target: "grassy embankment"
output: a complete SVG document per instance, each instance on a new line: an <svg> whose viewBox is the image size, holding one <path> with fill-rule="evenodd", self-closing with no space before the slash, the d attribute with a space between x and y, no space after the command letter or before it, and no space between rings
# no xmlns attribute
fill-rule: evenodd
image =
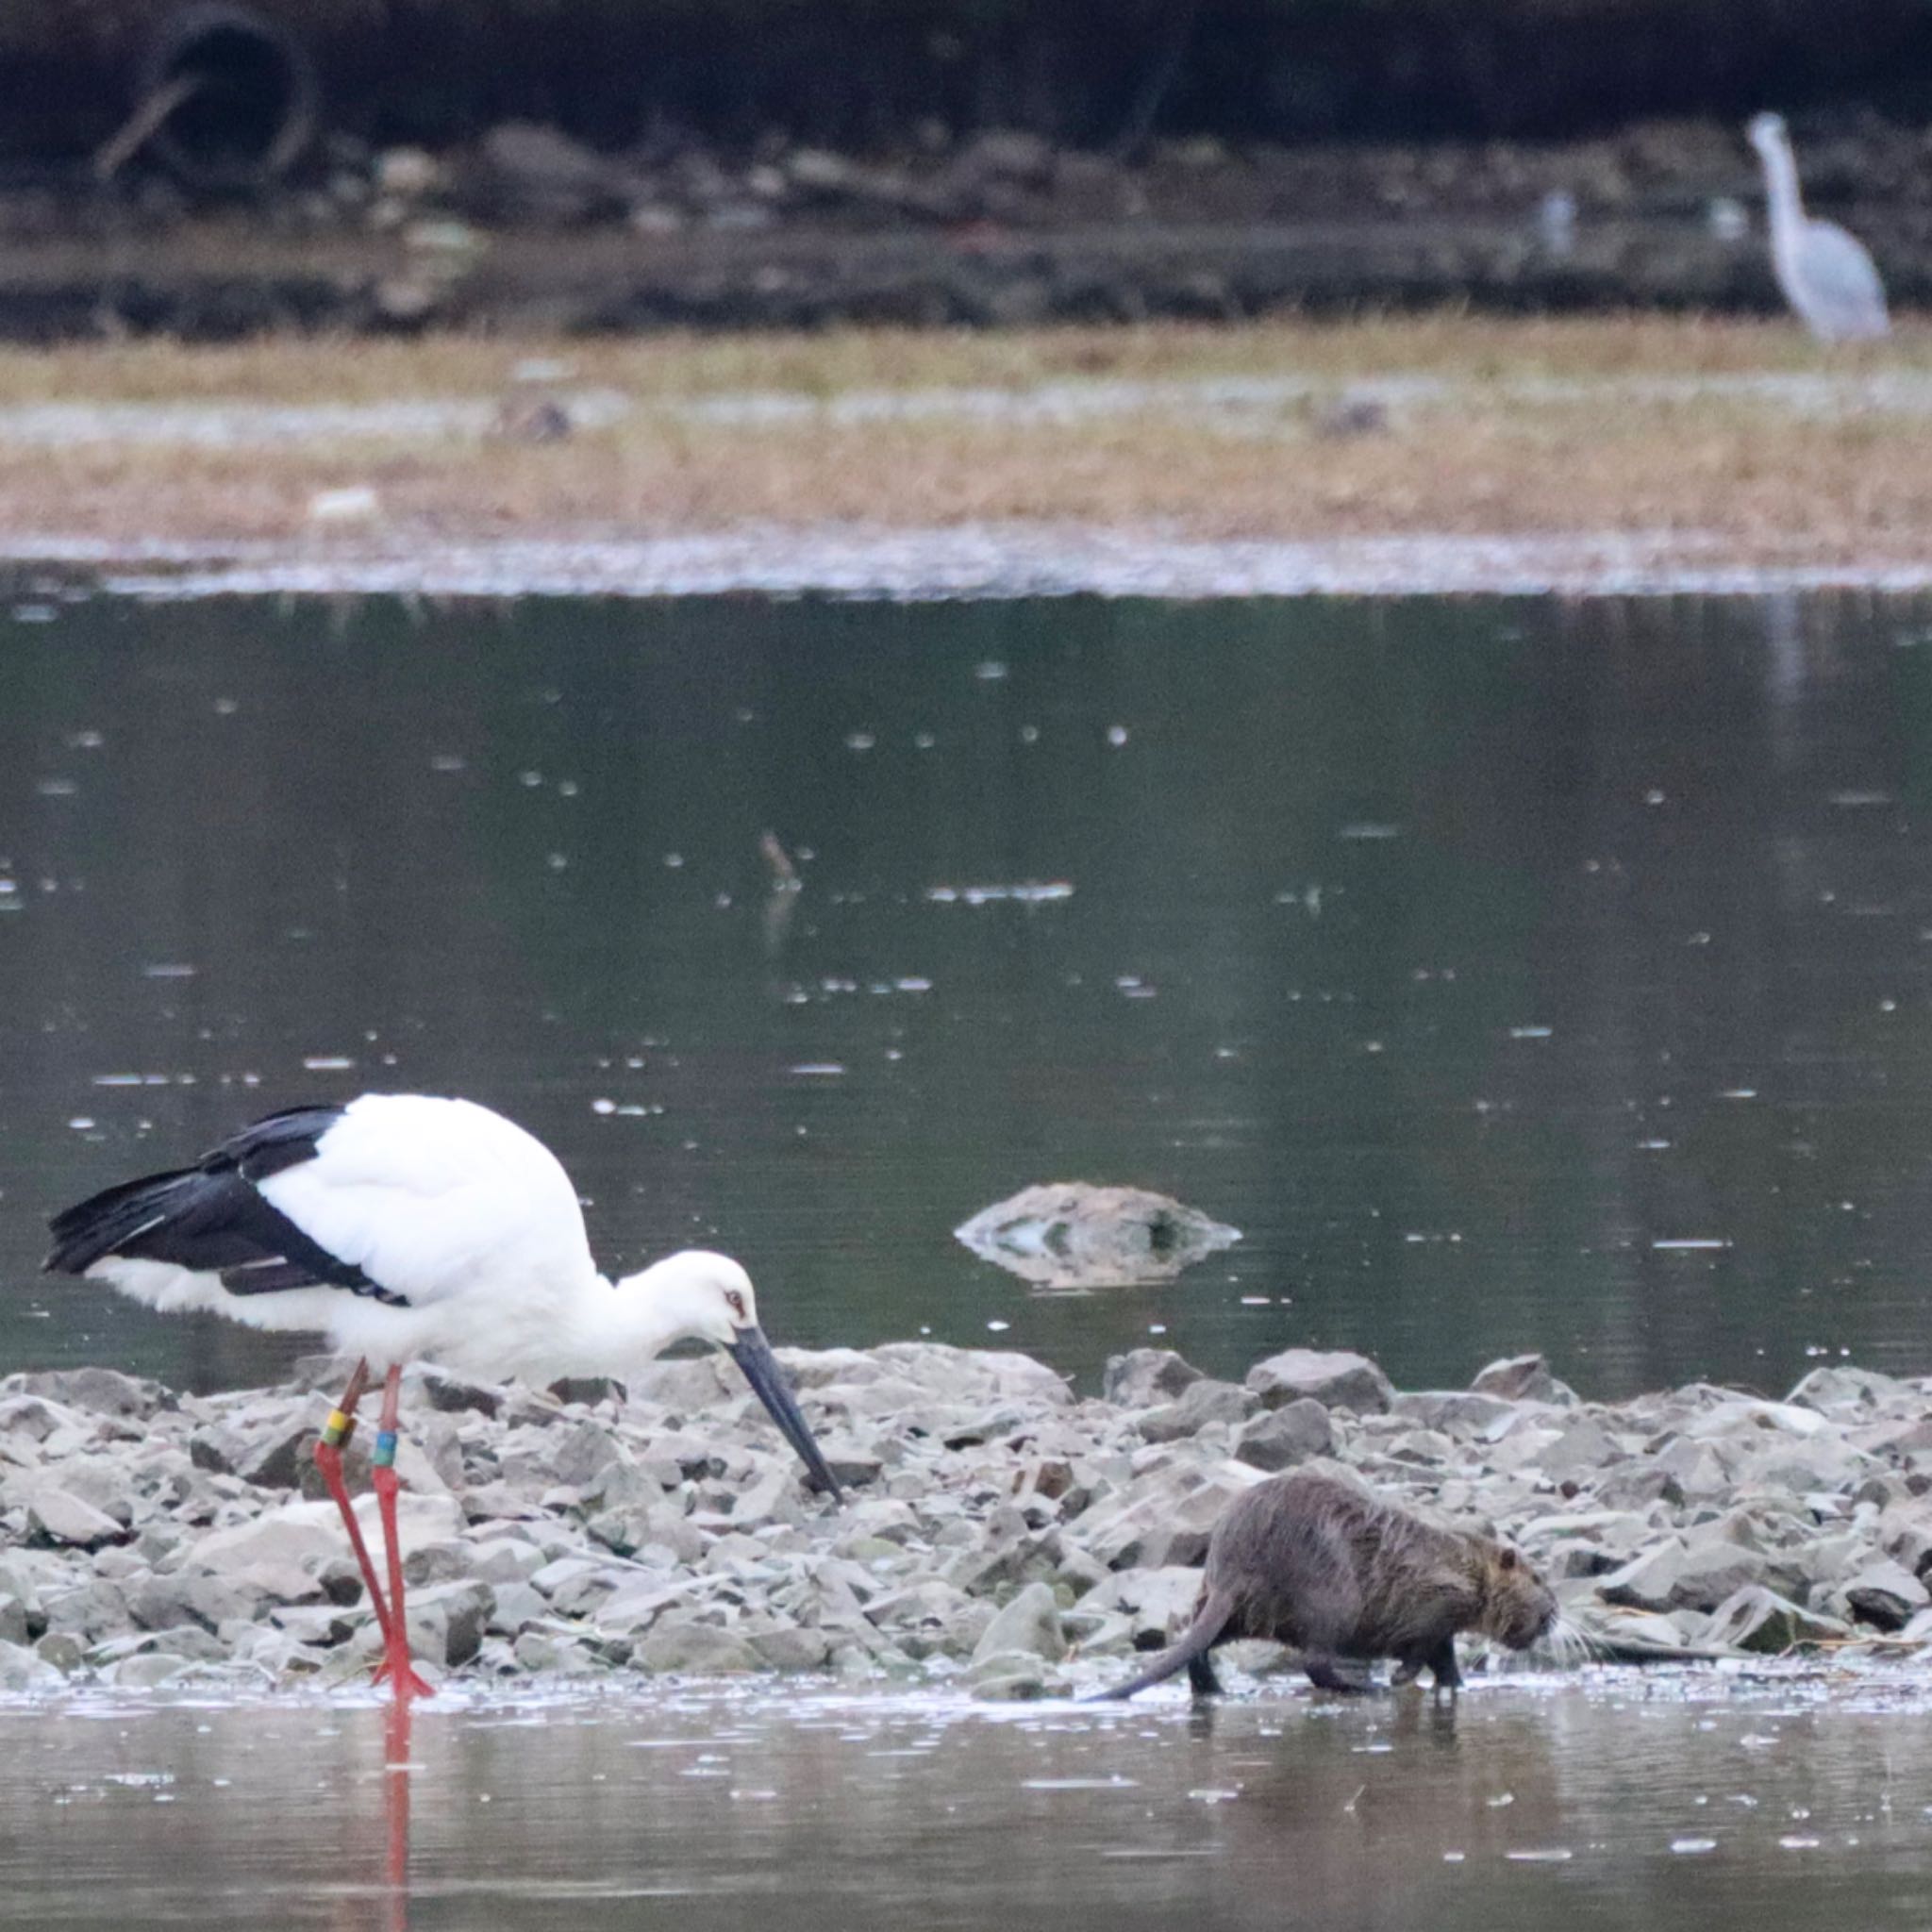
<svg viewBox="0 0 1932 1932"><path fill-rule="evenodd" d="M931 525L1011 519L1163 527L1206 536L1306 539L1416 533L1714 533L1741 559L1909 559L1932 545L1932 337L1910 333L1876 351L1824 353L1791 326L1661 319L1519 323L1449 316L1352 323L973 334L873 333L535 343L477 339L272 342L209 350L135 344L0 354L0 530L8 533L225 540L304 535L316 492L367 485L381 507L359 537L530 536L710 529L752 520ZM231 449L102 440L37 447L8 430L6 409L25 403L372 403L520 395L510 372L535 355L569 364L563 391L615 391L629 403L614 423L547 445L438 430ZM955 409L843 422L810 413L775 423L708 422L689 413L693 401L751 391L828 400L854 391L1029 388L1041 383L1178 382L1229 375L1305 379L1311 392L1224 410L1159 400L1058 420L979 420ZM1391 396L1384 425L1334 434L1333 405L1352 389L1431 377ZM1775 378L1756 393L1737 378Z"/></svg>

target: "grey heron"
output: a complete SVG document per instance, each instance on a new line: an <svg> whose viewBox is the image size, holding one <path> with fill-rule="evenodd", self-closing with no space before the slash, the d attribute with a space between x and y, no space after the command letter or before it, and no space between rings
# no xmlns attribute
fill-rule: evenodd
<svg viewBox="0 0 1932 1932"><path fill-rule="evenodd" d="M1870 254L1854 236L1838 225L1805 215L1796 167L1784 119L1768 111L1755 116L1747 134L1762 162L1767 187L1774 267L1779 287L1790 306L1817 339L1828 342L1882 338L1890 332L1884 288Z"/></svg>

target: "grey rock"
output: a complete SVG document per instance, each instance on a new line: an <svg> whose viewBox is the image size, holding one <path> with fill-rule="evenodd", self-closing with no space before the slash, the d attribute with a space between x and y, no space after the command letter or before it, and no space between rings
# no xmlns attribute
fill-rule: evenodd
<svg viewBox="0 0 1932 1932"><path fill-rule="evenodd" d="M654 1506L608 1511L591 1519L586 1525L589 1536L620 1557L631 1557L654 1547L667 1550L680 1562L694 1563L702 1559L707 1542L703 1531L675 1506L661 1502Z"/></svg>
<svg viewBox="0 0 1932 1932"><path fill-rule="evenodd" d="M1037 1533L991 1519L985 1541L966 1547L943 1565L945 1578L974 1596L1003 1591L1013 1586L1052 1579L1061 1568L1065 1550L1060 1533L1052 1528Z"/></svg>
<svg viewBox="0 0 1932 1932"><path fill-rule="evenodd" d="M1757 1553L1721 1540L1690 1547L1674 1538L1602 1579L1596 1591L1605 1602L1645 1609L1710 1611L1740 1590L1764 1582L1766 1560Z"/></svg>
<svg viewBox="0 0 1932 1932"><path fill-rule="evenodd" d="M1674 1538L1649 1548L1599 1581L1596 1592L1606 1603L1651 1611L1664 1611L1670 1607L1687 1551L1680 1539Z"/></svg>
<svg viewBox="0 0 1932 1932"><path fill-rule="evenodd" d="M102 1674L118 1687L129 1689L153 1689L178 1679L191 1669L191 1659L175 1653L154 1650L125 1657L106 1669Z"/></svg>
<svg viewBox="0 0 1932 1932"><path fill-rule="evenodd" d="M1336 1443L1329 1410L1320 1402L1305 1396L1260 1414L1241 1427L1234 1441L1234 1454L1240 1461L1273 1474L1309 1458L1331 1454Z"/></svg>
<svg viewBox="0 0 1932 1932"><path fill-rule="evenodd" d="M1246 1375L1246 1386L1257 1394L1266 1407L1278 1408L1303 1397L1362 1414L1386 1412L1391 1405L1394 1391L1383 1372L1369 1358L1350 1352L1291 1349L1254 1365Z"/></svg>
<svg viewBox="0 0 1932 1932"><path fill-rule="evenodd" d="M0 1397L18 1393L37 1396L76 1409L115 1417L142 1420L178 1407L177 1397L158 1384L101 1366L82 1366L78 1368L14 1374L0 1381Z"/></svg>
<svg viewBox="0 0 1932 1932"><path fill-rule="evenodd" d="M870 1448L844 1435L828 1435L820 1439L821 1451L835 1478L845 1488L858 1488L876 1484L882 1472L882 1458Z"/></svg>
<svg viewBox="0 0 1932 1932"><path fill-rule="evenodd" d="M1392 1400L1391 1413L1462 1441L1482 1437L1515 1414L1515 1402L1494 1395L1467 1391L1399 1391Z"/></svg>
<svg viewBox="0 0 1932 1932"><path fill-rule="evenodd" d="M1815 1369L1802 1378L1786 1399L1790 1404L1817 1410L1841 1421L1866 1421L1880 1412L1910 1413L1920 1401L1911 1385L1884 1374L1849 1366L1833 1366Z"/></svg>
<svg viewBox="0 0 1932 1932"><path fill-rule="evenodd" d="M91 1550L125 1540L128 1533L125 1524L67 1491L49 1483L37 1489L27 1506L26 1519L28 1538L41 1544L75 1547Z"/></svg>
<svg viewBox="0 0 1932 1932"><path fill-rule="evenodd" d="M1125 1407L1147 1407L1172 1401L1192 1384L1204 1380L1202 1373L1173 1350L1140 1348L1108 1358L1103 1374L1103 1399Z"/></svg>
<svg viewBox="0 0 1932 1932"><path fill-rule="evenodd" d="M975 1665L997 1654L1019 1652L1057 1662L1065 1656L1067 1647L1054 1590L1044 1583L1032 1583L1022 1590L998 1612L977 1641L973 1658Z"/></svg>
<svg viewBox="0 0 1932 1932"><path fill-rule="evenodd" d="M1202 1588L1202 1571L1193 1567L1172 1566L1156 1569L1124 1571L1111 1576L1080 1602L1082 1617L1120 1616L1125 1619L1133 1648L1154 1650L1163 1648L1190 1624Z"/></svg>
<svg viewBox="0 0 1932 1932"><path fill-rule="evenodd" d="M1932 1603L1932 1595L1919 1579L1889 1557L1870 1566L1847 1581L1838 1592L1857 1621L1889 1633L1903 1629L1913 1616Z"/></svg>
<svg viewBox="0 0 1932 1932"><path fill-rule="evenodd" d="M750 1674L764 1668L761 1657L745 1639L732 1631L680 1616L666 1616L657 1623L633 1654L636 1666L654 1674L674 1674L709 1675Z"/></svg>
<svg viewBox="0 0 1932 1932"><path fill-rule="evenodd" d="M55 1404L44 1397L22 1392L0 1397L0 1436L41 1444L58 1437L78 1440L92 1434L92 1419L76 1409Z"/></svg>
<svg viewBox="0 0 1932 1932"><path fill-rule="evenodd" d="M563 1377L549 1385L549 1392L563 1404L591 1407L609 1401L622 1406L627 1399L626 1385L611 1376ZM514 440L539 441L556 439L525 436ZM568 417L564 422L568 432Z"/></svg>
<svg viewBox="0 0 1932 1932"><path fill-rule="evenodd" d="M1574 1403L1575 1394L1553 1376L1545 1357L1537 1353L1491 1361L1472 1379L1471 1391L1512 1402Z"/></svg>
<svg viewBox="0 0 1932 1932"><path fill-rule="evenodd" d="M746 1633L745 1640L761 1667L785 1674L823 1670L830 1660L832 1643L823 1631L792 1626Z"/></svg>
<svg viewBox="0 0 1932 1932"><path fill-rule="evenodd" d="M1150 1442L1175 1441L1194 1436L1210 1424L1239 1424L1254 1415L1260 1406L1257 1394L1239 1385L1203 1378L1190 1385L1174 1402L1144 1412L1138 1420L1141 1436Z"/></svg>
<svg viewBox="0 0 1932 1932"><path fill-rule="evenodd" d="M1256 1481L1242 1465L1224 1463L1206 1467L1174 1466L1141 1476L1117 1496L1089 1511L1067 1533L1109 1569L1157 1568L1178 1563L1194 1564L1204 1559L1210 1532L1228 1503Z"/></svg>
<svg viewBox="0 0 1932 1932"><path fill-rule="evenodd" d="M1714 1648L1726 1648L1765 1655L1778 1655L1804 1644L1843 1641L1853 1636L1850 1627L1840 1621L1808 1610L1760 1586L1746 1586L1723 1602L1712 1613L1699 1641Z"/></svg>
<svg viewBox="0 0 1932 1932"><path fill-rule="evenodd" d="M552 1434L559 1439L545 1442L549 1469L556 1480L583 1489L612 1465L628 1459L608 1428L595 1422L584 1421Z"/></svg>
<svg viewBox="0 0 1932 1932"><path fill-rule="evenodd" d="M486 1628L491 1633L515 1638L526 1625L541 1623L550 1613L550 1607L546 1600L526 1583L514 1580L505 1580L491 1584L492 1606Z"/></svg>
<svg viewBox="0 0 1932 1932"><path fill-rule="evenodd" d="M495 1537L469 1545L469 1574L475 1579L500 1585L508 1582L527 1583L545 1565L547 1558L536 1545L514 1537Z"/></svg>
<svg viewBox="0 0 1932 1932"><path fill-rule="evenodd" d="M441 1585L406 1593L405 1615L412 1657L422 1657L441 1667L453 1670L472 1660L478 1653L494 1607L491 1586L475 1581Z"/></svg>
<svg viewBox="0 0 1932 1932"><path fill-rule="evenodd" d="M1058 1682L1043 1658L1024 1652L999 1652L978 1658L967 1673L966 1681L975 1698L991 1702L1033 1701L1046 1696Z"/></svg>
<svg viewBox="0 0 1932 1932"><path fill-rule="evenodd" d="M473 1413L494 1419L504 1406L505 1391L499 1386L475 1380L431 1365L419 1365L405 1373L406 1394L420 1392L421 1399L436 1411L455 1414Z"/></svg>
<svg viewBox="0 0 1932 1932"><path fill-rule="evenodd" d="M30 1635L28 1608L23 1598L12 1594L0 1595L0 1641L17 1646L24 1646L28 1642Z"/></svg>
<svg viewBox="0 0 1932 1932"><path fill-rule="evenodd" d="M882 1595L865 1607L864 1615L911 1657L921 1659L933 1655L962 1657L971 1656L997 1614L991 1603L972 1597L942 1578L927 1578Z"/></svg>
<svg viewBox="0 0 1932 1932"><path fill-rule="evenodd" d="M1241 1233L1169 1197L1142 1190L1072 1182L1037 1185L982 1210L954 1230L955 1238L975 1254L1033 1284L1063 1289L1169 1281L1198 1260L1239 1241Z"/></svg>
<svg viewBox="0 0 1932 1932"><path fill-rule="evenodd" d="M83 1646L72 1634L64 1632L50 1632L39 1639L33 1647L35 1655L63 1676L70 1675L83 1668L85 1657ZM4 1682L4 1672L0 1672L0 1682Z"/></svg>
<svg viewBox="0 0 1932 1932"><path fill-rule="evenodd" d="M604 1664L575 1634L565 1630L546 1628L526 1628L515 1639L512 1653L517 1666L525 1672L554 1674L584 1674L603 1670Z"/></svg>
<svg viewBox="0 0 1932 1932"><path fill-rule="evenodd" d="M127 1613L138 1628L159 1632L190 1624L211 1632L231 1620L252 1621L258 1608L273 1593L234 1578L199 1571L148 1575L129 1587L126 1593ZM297 1590L277 1601L314 1600L320 1591L298 1572L293 1573Z"/></svg>

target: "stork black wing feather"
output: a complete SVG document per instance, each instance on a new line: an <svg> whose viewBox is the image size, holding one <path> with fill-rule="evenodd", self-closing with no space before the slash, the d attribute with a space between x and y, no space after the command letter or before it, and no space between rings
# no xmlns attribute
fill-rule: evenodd
<svg viewBox="0 0 1932 1932"><path fill-rule="evenodd" d="M395 1305L408 1303L316 1242L260 1192L255 1183L316 1157L321 1139L342 1116L340 1107L312 1106L288 1109L257 1122L209 1152L197 1168L164 1173L111 1187L52 1218L53 1247L44 1264L48 1272L79 1274L108 1257L152 1260L220 1276L225 1290L242 1296L317 1285L337 1286Z"/></svg>

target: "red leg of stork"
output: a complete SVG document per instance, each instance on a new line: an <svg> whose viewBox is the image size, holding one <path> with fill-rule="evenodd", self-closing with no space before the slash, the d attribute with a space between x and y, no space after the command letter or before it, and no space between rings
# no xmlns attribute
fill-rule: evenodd
<svg viewBox="0 0 1932 1932"><path fill-rule="evenodd" d="M325 1424L313 1455L330 1495L337 1505L368 1591L372 1607L388 1644L391 1624L391 1613L346 1488L341 1468L341 1451L356 1428L356 1411L371 1377L368 1363L360 1360L341 1401Z"/></svg>
<svg viewBox="0 0 1932 1932"><path fill-rule="evenodd" d="M386 1625L387 1657L377 1674L378 1683L387 1674L396 1699L430 1694L430 1689L410 1667L406 1619L404 1577L397 1520L398 1479L392 1464L396 1451L401 1364L392 1364L386 1376L372 1475L387 1547L390 1615Z"/></svg>

